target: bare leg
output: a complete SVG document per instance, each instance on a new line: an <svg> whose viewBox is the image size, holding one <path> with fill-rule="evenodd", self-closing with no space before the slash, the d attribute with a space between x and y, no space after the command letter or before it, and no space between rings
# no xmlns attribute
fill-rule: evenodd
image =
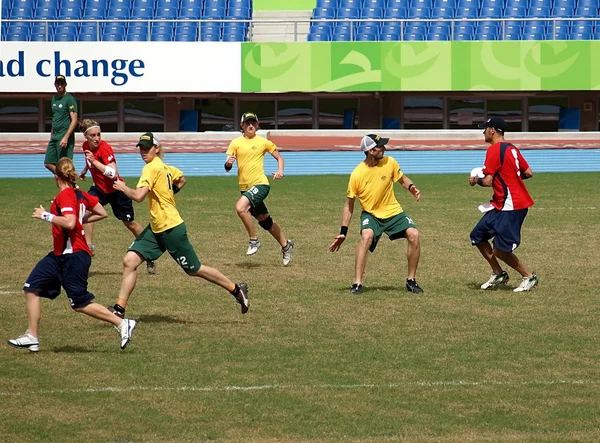
<svg viewBox="0 0 600 443"><path fill-rule="evenodd" d="M275 222L274 221L272 226L268 231L279 243L282 248L286 246L287 244L287 240L283 234L281 229L279 225ZM262 214L256 218L258 221L262 221L269 217L269 216L268 212L267 214Z"/></svg>
<svg viewBox="0 0 600 443"><path fill-rule="evenodd" d="M494 247L493 253L496 257L503 261L509 266L518 272L524 277L529 277L529 278L533 276L533 274L529 272L525 266L518 258L513 252L508 253L495 248Z"/></svg>
<svg viewBox="0 0 600 443"><path fill-rule="evenodd" d="M355 279L354 283L362 284L362 282L365 271L367 259L367 255L369 248L371 245L374 237L374 233L372 229L364 229L361 233L361 240L357 246L355 258Z"/></svg>
<svg viewBox="0 0 600 443"><path fill-rule="evenodd" d="M141 224L136 221L129 222L125 221L123 221L123 223L128 230L133 234L135 238L143 231L143 228Z"/></svg>
<svg viewBox="0 0 600 443"><path fill-rule="evenodd" d="M232 292L235 288L235 283L221 273L221 272L214 268L204 265L202 265L198 271L194 274L191 275L202 278L227 290L227 291Z"/></svg>
<svg viewBox="0 0 600 443"><path fill-rule="evenodd" d="M86 241L88 245L93 244L93 223L87 223L82 225L85 233Z"/></svg>
<svg viewBox="0 0 600 443"><path fill-rule="evenodd" d="M77 312L83 313L89 316L112 324L118 327L123 320L112 313L105 307L95 302L89 304L82 308L73 309Z"/></svg>
<svg viewBox="0 0 600 443"><path fill-rule="evenodd" d="M27 310L28 324L28 331L32 336L37 337L39 329L39 324L41 317L41 300L39 296L34 292L30 292L26 291L25 294Z"/></svg>
<svg viewBox="0 0 600 443"><path fill-rule="evenodd" d="M488 241L484 241L477 244L476 245L479 250L483 256L488 262L492 268L492 272L497 275L502 273L502 269L499 263L494 254L492 247Z"/></svg>
<svg viewBox="0 0 600 443"><path fill-rule="evenodd" d="M135 287L137 279L137 268L142 264L144 260L138 253L132 251L128 251L123 260L123 268L121 288L119 294L116 304L120 305L121 307L126 308L127 302Z"/></svg>
<svg viewBox="0 0 600 443"><path fill-rule="evenodd" d="M52 164L47 163L43 165L53 174L56 174L56 166Z"/></svg>
<svg viewBox="0 0 600 443"><path fill-rule="evenodd" d="M408 279L415 279L418 265L420 257L420 238L418 230L414 228L410 228L406 230L406 236L408 243L407 250L408 272Z"/></svg>
<svg viewBox="0 0 600 443"><path fill-rule="evenodd" d="M236 205L236 211L248 233L250 239L257 239L256 231L250 211L250 202L246 196L242 196L238 201Z"/></svg>

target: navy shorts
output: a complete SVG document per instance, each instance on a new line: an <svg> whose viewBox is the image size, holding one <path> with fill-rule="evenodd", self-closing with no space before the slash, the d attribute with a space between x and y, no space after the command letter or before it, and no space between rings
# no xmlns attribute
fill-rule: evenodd
<svg viewBox="0 0 600 443"><path fill-rule="evenodd" d="M76 253L57 256L52 252L37 263L23 287L24 291L38 292L39 297L53 299L57 298L61 291L61 285L65 290L72 308L83 308L93 301L94 295L89 292L87 288L88 282L88 273L91 263L91 257L88 253L81 251Z"/></svg>
<svg viewBox="0 0 600 443"><path fill-rule="evenodd" d="M472 244L475 245L484 241L494 238L493 243L495 248L508 253L513 251L519 246L521 238L521 228L529 209L514 210L512 211L501 211L494 209L485 214L471 232L470 237Z"/></svg>
<svg viewBox="0 0 600 443"><path fill-rule="evenodd" d="M134 221L134 211L131 199L122 192L120 191L106 194L99 188L93 184L88 193L98 198L101 205L103 206L110 204L114 215L119 220L127 222L131 222Z"/></svg>

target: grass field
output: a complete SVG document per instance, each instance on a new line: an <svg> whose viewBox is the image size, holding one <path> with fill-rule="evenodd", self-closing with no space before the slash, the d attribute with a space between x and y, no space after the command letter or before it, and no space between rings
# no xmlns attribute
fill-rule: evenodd
<svg viewBox="0 0 600 443"><path fill-rule="evenodd" d="M347 242L337 254L326 249L338 232L347 176L287 177L275 183L267 202L272 214L297 246L291 266L283 268L279 246L260 231L263 247L255 257L245 257L247 238L233 208L238 195L235 178L191 178L177 201L201 261L250 286L251 311L242 317L233 298L211 284L187 277L167 255L158 260L158 275L149 277L142 268L127 314L140 322L128 349L120 351L118 335L111 327L71 311L64 295L53 302L45 301L40 333L41 349L37 354L10 348L5 340L23 334L27 324L21 286L36 262L51 249L50 228L45 222L29 219L33 208L55 196L54 180L0 180L0 298L0 334L0 442L234 441L239 442L391 442L600 442L600 298L598 288L600 209L598 174L538 174L527 183L536 203L525 222L519 255L540 278L540 285L531 293L513 294L519 279L513 270L508 286L489 293L477 289L491 272L469 241L469 232L480 217L476 207L490 197L490 189L470 188L464 175L411 176L424 195L419 205L401 188L396 193L422 232L422 254L418 279L426 294L415 296L404 291L406 242L383 240L368 261L364 295L350 296L359 215L356 211ZM114 217L96 224L96 249L89 286L101 304L113 304L119 288L122 256L133 238ZM148 220L146 204L136 205L137 217L145 226Z"/></svg>

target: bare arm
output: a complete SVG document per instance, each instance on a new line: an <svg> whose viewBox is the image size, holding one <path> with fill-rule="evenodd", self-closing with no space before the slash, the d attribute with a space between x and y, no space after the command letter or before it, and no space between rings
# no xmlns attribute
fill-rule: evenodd
<svg viewBox="0 0 600 443"><path fill-rule="evenodd" d="M493 176L491 175L485 175L485 177L483 178L478 178L477 176L469 178L469 183L471 186L475 186L476 184L480 184L480 186L487 187L491 187L493 182Z"/></svg>
<svg viewBox="0 0 600 443"><path fill-rule="evenodd" d="M108 215L104 207L99 203L90 209L89 208L83 223L93 223L99 221L108 217Z"/></svg>
<svg viewBox="0 0 600 443"><path fill-rule="evenodd" d="M342 230L348 231L347 229L352 217L354 208L355 198L347 198L343 208L342 215ZM335 252L339 249L346 238L346 234L341 233L336 236L333 243L329 247L329 252Z"/></svg>
<svg viewBox="0 0 600 443"><path fill-rule="evenodd" d="M116 162L112 162L106 165L96 159L91 151L88 150L84 152L87 160L86 165L86 170L89 168L88 163L92 165L95 168L99 170L102 174L106 175L107 168L109 168L111 178L118 176L118 171L116 166Z"/></svg>
<svg viewBox="0 0 600 443"><path fill-rule="evenodd" d="M278 171L273 173L272 174L274 179L279 179L283 177L284 173L284 160L280 153L276 150L271 153L271 155L277 160L278 164Z"/></svg>
<svg viewBox="0 0 600 443"><path fill-rule="evenodd" d="M421 194L420 191L414 184L406 175L402 175L398 182L415 197L415 198L419 203Z"/></svg>
<svg viewBox="0 0 600 443"><path fill-rule="evenodd" d="M177 180L174 181L174 184L180 189L182 189L185 185L187 182L186 178L182 176L182 177Z"/></svg>
<svg viewBox="0 0 600 443"><path fill-rule="evenodd" d="M232 169L233 163L234 163L236 159L235 155L230 155L232 156L228 156L226 161L224 165L225 171L228 172Z"/></svg>
<svg viewBox="0 0 600 443"><path fill-rule="evenodd" d="M70 112L70 116L71 122L67 131L65 135L65 137L69 138L74 132L78 125L78 116L77 112Z"/></svg>
<svg viewBox="0 0 600 443"><path fill-rule="evenodd" d="M525 171L521 171L522 178L524 179L528 179L532 177L533 176L533 172L532 172L531 168L527 168Z"/></svg>
<svg viewBox="0 0 600 443"><path fill-rule="evenodd" d="M51 224L56 225L64 229L71 230L75 228L76 224L76 218L75 214L69 214L62 216L54 215L50 215L40 204L40 208L35 208L31 218L43 219L50 222Z"/></svg>
<svg viewBox="0 0 600 443"><path fill-rule="evenodd" d="M140 203L144 200L147 195L149 191L149 187L143 187L132 189L126 186L125 182L117 179L113 185L113 188L124 193L128 197L137 202Z"/></svg>

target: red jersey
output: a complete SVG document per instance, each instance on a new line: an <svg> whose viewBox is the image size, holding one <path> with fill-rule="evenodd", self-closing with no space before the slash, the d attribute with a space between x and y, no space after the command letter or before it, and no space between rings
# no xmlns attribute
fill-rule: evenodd
<svg viewBox="0 0 600 443"><path fill-rule="evenodd" d="M107 165L114 162L116 165L116 161L112 147L106 142L102 140L99 145L97 150L93 151L91 150L87 141L84 142L82 146L83 151L90 150L93 154L95 159L104 165ZM112 187L115 180L122 180L119 175L116 179L114 179L107 177L90 163L88 161L88 166L92 176L94 183L100 190L106 194L115 192L117 191Z"/></svg>
<svg viewBox="0 0 600 443"><path fill-rule="evenodd" d="M82 251L86 251L91 256L91 252L87 244L82 224L87 209L90 209L97 205L99 201L97 197L91 195L86 192L79 189L68 188L61 191L55 198L50 207L50 212L55 215L62 216L72 214L76 216L76 224L74 229L68 230L52 224L53 246L53 251L56 256Z"/></svg>
<svg viewBox="0 0 600 443"><path fill-rule="evenodd" d="M492 185L494 193L491 202L496 209L503 211L510 211L528 208L534 204L522 178L521 174L530 167L518 149L510 143L506 142L499 142L492 145L487 149L485 161L483 168L484 174L493 176L493 180Z"/></svg>

